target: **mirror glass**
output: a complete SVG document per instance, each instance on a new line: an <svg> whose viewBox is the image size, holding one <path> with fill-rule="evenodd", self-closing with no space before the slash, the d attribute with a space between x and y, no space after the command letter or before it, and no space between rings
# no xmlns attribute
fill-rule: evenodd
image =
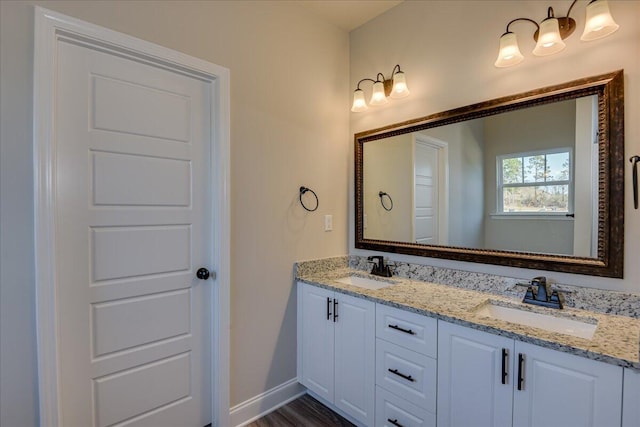
<svg viewBox="0 0 640 427"><path fill-rule="evenodd" d="M612 230L620 231L623 225L621 204L623 193L618 187L623 177L622 72L616 72L473 105L356 135L356 247L419 255L619 277L622 273L622 236L612 235Z"/></svg>
<svg viewBox="0 0 640 427"><path fill-rule="evenodd" d="M598 148L597 141L597 95L584 97L522 109L371 141L364 145L364 237L370 239L477 248L597 257L597 233Z"/></svg>

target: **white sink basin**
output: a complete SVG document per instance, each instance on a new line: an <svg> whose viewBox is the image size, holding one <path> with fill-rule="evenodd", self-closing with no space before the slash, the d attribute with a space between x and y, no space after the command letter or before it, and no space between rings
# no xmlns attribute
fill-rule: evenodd
<svg viewBox="0 0 640 427"><path fill-rule="evenodd" d="M382 279L378 280L363 277L352 275L340 278L335 280L340 283L359 287L367 289L374 290L380 289L395 285L396 283Z"/></svg>
<svg viewBox="0 0 640 427"><path fill-rule="evenodd" d="M489 302L480 306L476 311L477 316L497 319L512 323L543 329L549 331L586 339L592 339L597 327L597 320L591 319L579 320L532 312L516 308L506 307Z"/></svg>

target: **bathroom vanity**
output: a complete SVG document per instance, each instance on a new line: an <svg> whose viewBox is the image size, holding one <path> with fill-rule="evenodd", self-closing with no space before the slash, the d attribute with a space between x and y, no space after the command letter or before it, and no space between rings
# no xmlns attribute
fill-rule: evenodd
<svg viewBox="0 0 640 427"><path fill-rule="evenodd" d="M637 400L640 395L640 322L637 318L571 308L556 310L522 304L519 287L499 284L489 293L403 277L379 278L335 260L331 262L302 263L297 266L298 306L298 379L315 397L362 426L546 426L638 426Z"/></svg>
<svg viewBox="0 0 640 427"><path fill-rule="evenodd" d="M366 258L354 256L297 264L296 272L298 291L298 379L314 395L358 424L369 426L530 426L622 427L640 426L640 296L568 286L530 288L524 299L547 307L522 304L526 289L515 279L401 263L389 270L378 256L372 276ZM354 134L354 248L366 250L604 277L623 278L624 244L624 72L620 70L490 100Z"/></svg>

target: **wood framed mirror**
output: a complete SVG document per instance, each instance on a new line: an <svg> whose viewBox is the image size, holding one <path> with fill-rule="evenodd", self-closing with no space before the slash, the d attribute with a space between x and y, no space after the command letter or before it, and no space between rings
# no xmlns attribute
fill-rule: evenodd
<svg viewBox="0 0 640 427"><path fill-rule="evenodd" d="M623 70L586 78L487 101L355 134L355 248L456 260L618 278L623 277L624 207L624 103Z"/></svg>

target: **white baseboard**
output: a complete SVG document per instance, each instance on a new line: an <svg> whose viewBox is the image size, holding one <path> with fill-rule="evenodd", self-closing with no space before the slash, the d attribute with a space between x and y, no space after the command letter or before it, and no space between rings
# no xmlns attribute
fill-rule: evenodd
<svg viewBox="0 0 640 427"><path fill-rule="evenodd" d="M290 380L231 408L230 413L230 426L242 427L273 411L306 393L306 389L302 385L297 382L297 377Z"/></svg>

